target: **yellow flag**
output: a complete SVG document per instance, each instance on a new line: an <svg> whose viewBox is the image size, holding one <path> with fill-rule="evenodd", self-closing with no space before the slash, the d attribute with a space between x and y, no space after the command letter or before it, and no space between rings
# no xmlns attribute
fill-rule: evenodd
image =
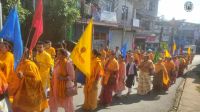
<svg viewBox="0 0 200 112"><path fill-rule="evenodd" d="M174 41L173 46L173 56L175 54L176 48L176 43Z"/></svg>
<svg viewBox="0 0 200 112"><path fill-rule="evenodd" d="M73 62L80 71L82 71L88 78L91 74L91 63L92 47L92 34L93 24L93 20L90 20L90 21L84 32L80 38L78 43L77 44L74 48L70 56Z"/></svg>
<svg viewBox="0 0 200 112"><path fill-rule="evenodd" d="M169 50L165 50L165 57L170 58L171 56L169 52L167 51Z"/></svg>
<svg viewBox="0 0 200 112"><path fill-rule="evenodd" d="M189 47L187 52L189 56L191 53L191 48Z"/></svg>

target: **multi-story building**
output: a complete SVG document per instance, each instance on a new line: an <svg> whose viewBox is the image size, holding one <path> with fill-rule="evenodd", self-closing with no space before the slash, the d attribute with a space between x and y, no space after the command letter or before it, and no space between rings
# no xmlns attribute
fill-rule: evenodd
<svg viewBox="0 0 200 112"><path fill-rule="evenodd" d="M95 0L93 1L89 0L85 0L87 1L82 0L82 4L84 3L85 7L82 6L82 8L87 15L88 16L84 16L82 20L78 22L76 31L80 33L75 35L75 40L77 40L82 32L83 31L83 27L79 27L85 25L87 18L84 17L88 17L92 16L94 19L94 38L93 40L95 48L99 48L104 46L109 45L111 49L113 49L117 46L121 47L123 44L127 44L129 49L130 50L131 50L134 43L137 45L136 43L141 46L140 43L140 38L135 40L135 37L140 37L142 36L137 36L137 34L139 35L143 33L144 32L148 32L153 28L151 28L154 20L157 14L158 6L158 0ZM143 36L145 39L142 38L142 42L146 43L146 37L151 36L150 32L148 34ZM135 36L135 32L137 32L136 36Z"/></svg>

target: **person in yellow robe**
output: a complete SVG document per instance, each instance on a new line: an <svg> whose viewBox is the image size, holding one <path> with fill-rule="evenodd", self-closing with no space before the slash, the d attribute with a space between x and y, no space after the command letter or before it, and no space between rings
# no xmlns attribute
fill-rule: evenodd
<svg viewBox="0 0 200 112"><path fill-rule="evenodd" d="M97 102L98 86L100 77L103 75L103 67L101 63L101 60L97 57L101 55L96 51L98 50L93 50L92 60L91 75L90 77L86 78L86 82L84 88L84 94L85 98L83 106L83 109L88 111L92 111L96 109L97 107Z"/></svg>
<svg viewBox="0 0 200 112"><path fill-rule="evenodd" d="M9 47L7 43L5 42L1 42L0 45L0 60L4 65L3 69L2 70L4 73L7 80L10 80L10 76L14 73L14 57L13 52L12 54L9 50Z"/></svg>
<svg viewBox="0 0 200 112"><path fill-rule="evenodd" d="M164 64L168 73L168 75L170 79L170 84L171 84L175 83L175 79L176 75L175 72L176 68L175 70L175 65L171 58L166 58L166 61L164 63L166 64Z"/></svg>
<svg viewBox="0 0 200 112"><path fill-rule="evenodd" d="M0 60L0 112L8 112L8 106L6 102L5 96L6 90L7 92L8 85L5 75L2 70L1 70L3 66L4 66L2 62Z"/></svg>
<svg viewBox="0 0 200 112"><path fill-rule="evenodd" d="M115 88L118 80L119 65L118 62L115 58L115 54L114 51L111 51L109 57L109 58L106 63L105 66L104 70L104 74L102 82L102 86L103 86L101 91L100 98L100 104L104 106L109 106L111 104L112 100L112 93L114 89L114 86Z"/></svg>
<svg viewBox="0 0 200 112"><path fill-rule="evenodd" d="M51 41L47 40L46 42L45 40L45 51L50 54L52 59L54 59L56 55L56 51L55 48L52 47L52 45Z"/></svg>
<svg viewBox="0 0 200 112"><path fill-rule="evenodd" d="M2 64L1 69L5 76L6 80L8 84L8 91L6 93L9 98L6 98L8 97L5 98L10 100L9 105L8 103L9 108L11 105L10 103L12 103L14 94L17 88L19 83L16 79L17 79L17 77L14 73L14 56L12 52L10 52L10 47L8 42L4 41L5 42L0 42L0 60Z"/></svg>
<svg viewBox="0 0 200 112"><path fill-rule="evenodd" d="M163 61L161 57L159 60L155 65L155 72L153 80L153 90L157 91L161 91L164 90L164 91L168 90L169 86L169 81L170 81L167 70L166 69L164 63L163 65Z"/></svg>
<svg viewBox="0 0 200 112"><path fill-rule="evenodd" d="M42 83L38 68L36 64L32 61L28 59L28 53L26 52L23 57L20 63L17 68L16 73L20 81L20 84L18 89L14 97L13 108L13 112L42 112L48 107L48 103L42 86Z"/></svg>
<svg viewBox="0 0 200 112"><path fill-rule="evenodd" d="M39 72L41 76L42 82L43 87L46 93L46 95L48 91L50 86L50 71L53 66L53 61L51 57L44 49L44 43L42 42L38 42L36 46L37 52L35 59L35 61L39 69Z"/></svg>

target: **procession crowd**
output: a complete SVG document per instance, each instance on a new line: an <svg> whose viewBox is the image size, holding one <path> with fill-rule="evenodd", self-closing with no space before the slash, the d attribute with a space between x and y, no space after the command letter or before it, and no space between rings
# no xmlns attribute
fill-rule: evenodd
<svg viewBox="0 0 200 112"><path fill-rule="evenodd" d="M81 82L84 86L84 103L82 109L88 112L95 110L99 106L109 106L112 102L113 97L117 98L121 98L125 89L128 87L127 98L131 93L136 80L138 82L137 93L139 95L148 95L151 90L156 91L167 91L170 86L176 83L176 78L183 75L184 71L193 59L191 54L182 54L172 57L166 56L164 52L159 55L161 57L156 57L154 52L150 50L146 51L141 51L140 49L136 49L133 51L128 51L124 57L117 46L115 50L111 50L107 47L100 50L92 50L91 74L88 78L82 74L85 78L80 78L80 70L75 66L70 58L70 54L66 49L66 44L59 44L54 49L51 45L51 41L47 41L43 42L39 41L36 46L36 50L31 52L26 49L22 58L16 69L14 69L14 58L11 45L5 41L0 43L0 111L6 112L9 110L15 112L43 112L48 106L51 112L57 112L59 107L64 108L66 112L74 112L73 97L77 94L83 94L81 93L77 93L77 82ZM101 87L101 91L98 97L99 84ZM151 77L153 77L153 82L151 81ZM150 87L153 83L153 88Z"/></svg>

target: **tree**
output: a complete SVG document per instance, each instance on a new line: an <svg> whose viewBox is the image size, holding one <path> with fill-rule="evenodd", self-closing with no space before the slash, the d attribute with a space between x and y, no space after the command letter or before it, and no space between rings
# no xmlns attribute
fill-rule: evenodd
<svg viewBox="0 0 200 112"><path fill-rule="evenodd" d="M66 30L70 28L80 17L80 12L78 8L76 7L77 3L77 0L58 0L54 1L52 0L45 4L44 16L45 24L46 27L45 32L46 34L44 36L56 41L60 40L61 40L65 39L66 35ZM57 40L55 40L55 36L56 37L58 37Z"/></svg>
<svg viewBox="0 0 200 112"><path fill-rule="evenodd" d="M20 0L2 0L3 8L3 13L4 15L8 15L9 12L11 8L15 6L16 4L17 6L17 7L20 19L20 22L23 23L25 22L26 18L30 13L31 15L30 11L22 7Z"/></svg>

